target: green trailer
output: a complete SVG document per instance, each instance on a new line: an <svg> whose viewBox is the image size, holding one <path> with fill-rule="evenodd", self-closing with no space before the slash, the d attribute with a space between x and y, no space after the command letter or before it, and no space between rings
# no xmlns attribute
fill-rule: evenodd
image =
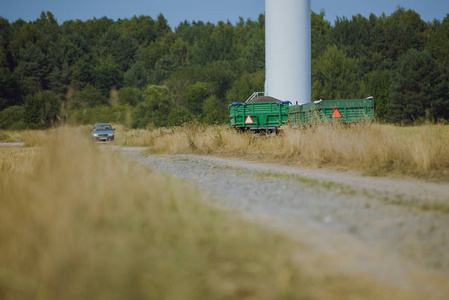
<svg viewBox="0 0 449 300"><path fill-rule="evenodd" d="M321 100L299 105L293 105L288 101L283 101L267 96L260 96L261 93L256 92L244 103L235 102L229 105L229 127L243 132L249 130L254 132L271 133L278 133L280 127L287 124L295 127L326 122L349 123L357 123L361 122L374 121L375 116L374 109L374 101L372 97L364 99L334 100Z"/></svg>
<svg viewBox="0 0 449 300"><path fill-rule="evenodd" d="M304 104L302 105L296 105L290 106L289 115L289 121L290 125L295 126L307 125L309 124L327 122L350 123L354 123L368 121L373 121L375 117L374 112L374 101L371 97L366 99L333 100L322 100Z"/></svg>
<svg viewBox="0 0 449 300"><path fill-rule="evenodd" d="M250 102L240 103L235 102L229 105L229 127L234 128L240 131L245 131L250 130L256 132L273 133L277 133L279 126L286 125L288 121L289 107L290 102L286 101L286 102L281 101L271 98L277 101L264 101L256 99ZM267 97L259 97L262 98L269 98Z"/></svg>

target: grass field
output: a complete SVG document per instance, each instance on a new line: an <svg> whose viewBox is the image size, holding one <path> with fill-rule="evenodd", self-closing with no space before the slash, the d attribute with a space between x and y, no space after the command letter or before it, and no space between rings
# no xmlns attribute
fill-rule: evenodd
<svg viewBox="0 0 449 300"><path fill-rule="evenodd" d="M233 157L266 162L277 162L285 164L309 167L330 167L345 170L359 170L368 175L405 175L433 180L449 181L449 126L439 125L427 125L411 127L400 127L391 125L371 124L362 124L350 126L343 126L327 124L300 129L285 128L285 135L267 138L256 137L250 133L240 134L224 126L205 126L194 123L174 128L162 128L150 130L129 130L119 125L116 126L116 145L148 147L148 153L183 154L191 153ZM2 131L0 135L0 141L25 141L28 146L34 145L36 140L41 139L42 131L28 131L20 132ZM77 128L87 137L91 129L90 125Z"/></svg>
<svg viewBox="0 0 449 300"><path fill-rule="evenodd" d="M250 133L244 134L239 134L224 126L202 126L195 123L174 129L157 129L149 131L141 130L119 131L118 144L126 145L145 146L149 148L148 153L182 154L191 153L235 157L267 162L279 162L285 164L309 167L329 167L346 170L359 170L369 175L405 175L435 180L449 181L449 126L437 125L427 125L412 127L400 127L391 125L371 124L362 124L350 126L343 126L327 124L300 129L285 128L285 135L268 138L258 138Z"/></svg>
<svg viewBox="0 0 449 300"><path fill-rule="evenodd" d="M43 132L22 132L24 142L34 144L26 147L0 147L0 293L0 299L260 299L411 299L392 289L383 287L365 276L344 276L319 269L310 272L311 266L303 267L293 257L305 247L282 236L240 219L235 213L222 211L204 204L201 193L185 183L145 169L133 163L124 160L112 151L102 151L85 136L86 128L62 128ZM214 130L232 135L222 128L211 128L200 134L217 134ZM185 140L185 132L169 134ZM193 128L183 128L189 133ZM279 142L273 139L266 142ZM250 138L242 135L243 140Z"/></svg>

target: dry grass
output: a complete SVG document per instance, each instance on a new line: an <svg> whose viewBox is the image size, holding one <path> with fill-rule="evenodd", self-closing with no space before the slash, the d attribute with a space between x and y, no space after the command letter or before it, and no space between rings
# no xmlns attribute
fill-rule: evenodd
<svg viewBox="0 0 449 300"><path fill-rule="evenodd" d="M163 129L155 130L150 131L142 129L134 129L130 130L125 127L120 125L113 126L116 130L115 131L116 138L114 143L124 146L146 146L152 144L156 136L158 131L163 131Z"/></svg>
<svg viewBox="0 0 449 300"><path fill-rule="evenodd" d="M220 155L245 158L262 161L277 162L312 167L336 167L340 168L362 170L371 175L401 174L429 178L449 180L449 127L441 125L428 125L416 127L398 127L389 125L371 124L361 124L347 127L329 124L300 129L285 128L285 135L272 138L258 138L251 134L239 134L223 126L201 126L196 123L173 130L164 132L158 131L150 131L146 133L150 153L162 153L173 154L190 153Z"/></svg>
<svg viewBox="0 0 449 300"><path fill-rule="evenodd" d="M449 177L449 127L441 125L428 125L412 127L399 127L390 125L370 124L361 124L348 127L328 124L299 129L285 128L285 135L272 138L258 138L250 133L239 134L225 126L205 126L194 123L180 127L167 129L163 128L150 130L136 129L130 130L121 125L114 125L116 136L114 144L125 146L139 146L148 147L150 153L182 154L191 153L237 157L254 160L312 167L330 167L361 170L370 175L384 175L399 174L448 181ZM47 136L45 131L29 131L0 131L0 142L23 141L27 147L46 145ZM90 134L91 126L81 126L76 129L87 138Z"/></svg>
<svg viewBox="0 0 449 300"><path fill-rule="evenodd" d="M55 130L42 140L39 131L31 140L43 142L41 155L28 155L32 147L19 149L35 164L27 163L24 171L17 168L24 161L22 156L2 153L2 162L8 161L9 167L1 168L0 253L0 299L127 299L131 298L162 299L235 298L246 293L251 298L267 299L289 292L290 282L285 286L276 284L279 274L269 274L273 270L280 272L296 272L281 255L283 246L278 247L279 237L273 236L266 238L262 232L213 209L200 205L198 191L178 182L144 170L136 165L124 162L111 153L99 152L94 145L78 137L79 130ZM269 255L253 252L253 246L259 247L266 243ZM272 256L279 258L270 262Z"/></svg>
<svg viewBox="0 0 449 300"><path fill-rule="evenodd" d="M205 205L199 192L183 183L146 170L135 164L123 160L112 152L101 151L87 138L80 138L87 130L63 128L26 137L36 142L34 147L0 148L0 299L257 299L404 299L403 294L389 288L381 287L370 279L362 276L351 277L331 275L323 269L308 273L295 262L292 254L303 248L282 237L241 220L230 214Z"/></svg>
<svg viewBox="0 0 449 300"><path fill-rule="evenodd" d="M0 142L4 143L9 142L23 142L23 139L21 134L20 131L2 130L0 130Z"/></svg>
<svg viewBox="0 0 449 300"><path fill-rule="evenodd" d="M33 170L36 163L36 157L41 154L42 154L44 149L41 147L0 147L0 172L3 174L10 172L21 174L29 175L32 169Z"/></svg>

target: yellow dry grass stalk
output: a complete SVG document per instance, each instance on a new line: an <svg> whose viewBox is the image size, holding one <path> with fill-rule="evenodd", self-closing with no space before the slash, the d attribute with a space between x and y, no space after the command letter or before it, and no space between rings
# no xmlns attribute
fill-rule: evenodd
<svg viewBox="0 0 449 300"><path fill-rule="evenodd" d="M150 131L146 133L148 144L141 144L149 147L149 153L161 153L174 154L189 153L223 155L270 162L276 162L313 167L335 167L362 170L372 175L385 174L400 174L445 179L449 179L449 127L441 125L428 125L416 127L399 127L390 125L372 124L361 124L349 126L326 124L298 129L286 128L283 136L267 138L257 138L252 133L240 134L223 126L202 126L195 123L172 130L160 131Z"/></svg>
<svg viewBox="0 0 449 300"><path fill-rule="evenodd" d="M36 157L44 151L43 147L18 147L2 146L0 149L0 172L4 174L12 171L16 173L26 174L30 174L33 172L36 162Z"/></svg>

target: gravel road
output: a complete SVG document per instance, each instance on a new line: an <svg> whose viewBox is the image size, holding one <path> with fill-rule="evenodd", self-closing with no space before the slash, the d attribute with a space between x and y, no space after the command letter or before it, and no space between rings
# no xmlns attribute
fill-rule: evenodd
<svg viewBox="0 0 449 300"><path fill-rule="evenodd" d="M304 244L306 250L298 251L297 258L304 264L314 267L325 265L327 269L346 274L371 276L386 286L393 286L421 294L427 299L443 299L449 295L449 212L441 212L440 208L449 206L449 183L430 183L413 179L399 179L362 176L355 172L339 172L323 169L309 169L206 156L186 155L156 155L144 156L139 153L143 148L119 147L122 154L144 166L177 177L182 178L204 190L215 204L234 211L273 229L282 232Z"/></svg>
<svg viewBox="0 0 449 300"><path fill-rule="evenodd" d="M26 144L22 142L2 142L1 144L0 142L0 146L23 146Z"/></svg>

